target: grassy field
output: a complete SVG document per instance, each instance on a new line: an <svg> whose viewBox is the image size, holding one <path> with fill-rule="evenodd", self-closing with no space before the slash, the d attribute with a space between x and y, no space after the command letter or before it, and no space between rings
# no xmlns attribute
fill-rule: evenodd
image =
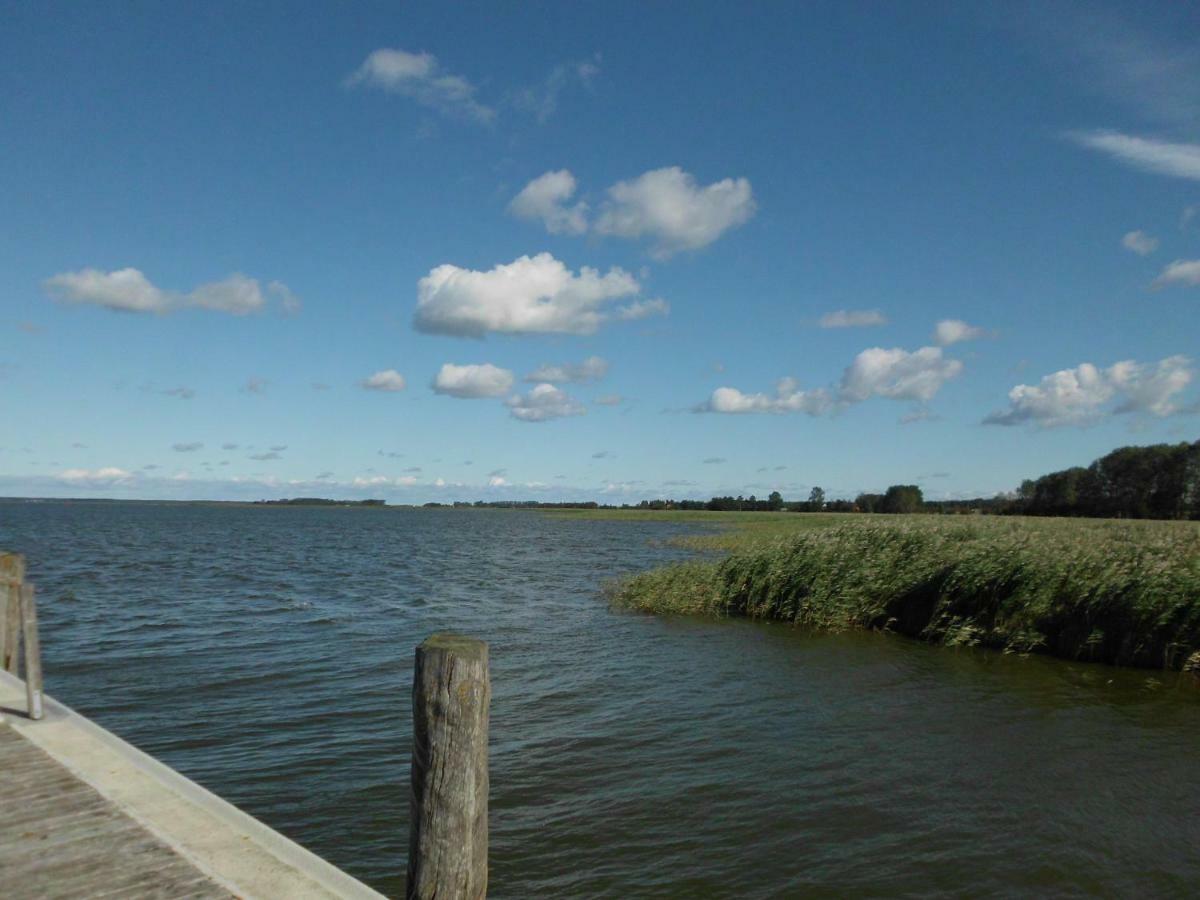
<svg viewBox="0 0 1200 900"><path fill-rule="evenodd" d="M977 645L1128 665L1200 671L1200 523L1036 518L739 513L663 513L588 511L569 515L587 518L648 518L712 524L724 527L677 541L696 550L723 551L723 559L704 558L644 573L619 583L610 591L615 604L650 612L762 618L821 628L882 628L949 645Z"/></svg>

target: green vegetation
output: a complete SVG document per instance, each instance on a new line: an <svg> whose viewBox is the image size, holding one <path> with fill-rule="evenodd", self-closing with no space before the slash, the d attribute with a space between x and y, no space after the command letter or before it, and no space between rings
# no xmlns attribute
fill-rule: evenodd
<svg viewBox="0 0 1200 900"><path fill-rule="evenodd" d="M651 612L743 616L821 628L881 628L948 645L974 645L1155 668L1200 670L1200 525L1180 523L977 517L789 515L757 516L761 526L734 519L735 531L685 538L686 547L732 551L723 561L689 561L635 576L613 587L612 598L617 605Z"/></svg>

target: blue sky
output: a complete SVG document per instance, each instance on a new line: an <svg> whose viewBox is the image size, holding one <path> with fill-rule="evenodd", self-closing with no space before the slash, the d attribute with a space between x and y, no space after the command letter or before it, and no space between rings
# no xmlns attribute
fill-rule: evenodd
<svg viewBox="0 0 1200 900"><path fill-rule="evenodd" d="M0 495L236 499L304 495L386 498L394 502L487 498L631 500L730 493L805 497L813 484L835 497L915 481L932 497L992 494L1124 444L1197 439L1200 280L1200 10L1184 5L806 3L802 6L693 4L313 4L7 4L0 36L0 412Z"/></svg>

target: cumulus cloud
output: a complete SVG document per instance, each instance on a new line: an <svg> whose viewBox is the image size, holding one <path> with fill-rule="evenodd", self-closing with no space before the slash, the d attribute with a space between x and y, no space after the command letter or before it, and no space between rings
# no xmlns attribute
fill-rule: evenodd
<svg viewBox="0 0 1200 900"><path fill-rule="evenodd" d="M63 302L85 305L93 305L120 312L165 314L184 308L199 308L241 316L260 311L267 302L258 280L235 273L221 281L204 284L186 293L167 291L156 286L138 269L128 268L107 272L90 267L74 272L59 273L46 280L43 285L48 294ZM291 293L279 282L272 282L269 291L277 295L281 292Z"/></svg>
<svg viewBox="0 0 1200 900"><path fill-rule="evenodd" d="M567 205L576 190L576 180L568 169L549 171L529 182L509 205L509 212L518 218L541 222L550 233L578 235L588 231L587 204L581 201L571 205Z"/></svg>
<svg viewBox="0 0 1200 900"><path fill-rule="evenodd" d="M652 254L664 259L677 252L702 248L712 243L728 230L742 225L754 215L756 206L750 182L744 178L728 178L703 187L697 185L693 176L676 165L647 172L632 180L619 182L608 189L608 197L593 227L598 234L635 239L645 237L653 241Z"/></svg>
<svg viewBox="0 0 1200 900"><path fill-rule="evenodd" d="M946 382L959 375L963 367L961 361L945 358L940 347L923 347L911 352L899 348L887 349L875 347L862 351L845 371L839 389L839 398L844 402L860 402L872 396L926 402L932 399Z"/></svg>
<svg viewBox="0 0 1200 900"><path fill-rule="evenodd" d="M77 468L64 470L57 476L60 480L74 484L101 485L129 483L134 477L132 473L117 467L103 467L93 470Z"/></svg>
<svg viewBox="0 0 1200 900"><path fill-rule="evenodd" d="M505 477L498 475L493 475L488 477L488 487L500 487L507 486L509 483Z"/></svg>
<svg viewBox="0 0 1200 900"><path fill-rule="evenodd" d="M77 272L60 273L44 281L45 289L59 299L67 302L96 305L116 311L132 312L163 313L169 311L173 305L170 295L156 287L137 269L127 268L107 273L96 269L86 268Z"/></svg>
<svg viewBox="0 0 1200 900"><path fill-rule="evenodd" d="M601 379L608 373L609 363L601 357L591 356L579 363L571 363L556 365L544 364L524 378L525 382L580 383Z"/></svg>
<svg viewBox="0 0 1200 900"><path fill-rule="evenodd" d="M445 72L431 53L414 53L392 48L381 48L370 53L360 67L346 79L346 86L366 85L407 97L448 117L484 123L492 122L496 111L475 99L476 87L463 77Z"/></svg>
<svg viewBox="0 0 1200 900"><path fill-rule="evenodd" d="M803 412L815 416L825 412L832 406L832 397L828 390L821 388L808 391L800 390L795 379L783 378L777 383L775 395L756 393L748 394L731 387L721 387L714 390L709 400L697 407L695 411L730 414Z"/></svg>
<svg viewBox="0 0 1200 900"><path fill-rule="evenodd" d="M435 377L432 386L436 393L468 399L503 396L514 384L514 375L511 371L488 364L459 365L448 363L443 365Z"/></svg>
<svg viewBox="0 0 1200 900"><path fill-rule="evenodd" d="M1109 129L1085 132L1072 132L1068 136L1083 146L1104 153L1121 162L1147 172L1192 180L1200 180L1200 144L1176 143L1124 134Z"/></svg>
<svg viewBox="0 0 1200 900"><path fill-rule="evenodd" d="M883 326L888 322L886 317L878 308L868 310L837 310L824 314L819 321L820 328L841 328Z"/></svg>
<svg viewBox="0 0 1200 900"><path fill-rule="evenodd" d="M989 414L984 420L985 424L1007 425L1032 424L1044 427L1071 425L1082 426L1092 424L1109 414L1138 413L1164 417L1179 411L1175 398L1193 381L1194 373L1188 358L1176 354L1153 364L1140 364L1131 360L1121 361L1106 369L1087 363L1044 376L1037 385L1017 385L1009 393L1009 408Z"/></svg>
<svg viewBox="0 0 1200 900"><path fill-rule="evenodd" d="M937 322L933 336L934 342L941 346L947 346L961 342L975 339L985 336L986 330L977 326L973 326L962 320L954 319L947 319Z"/></svg>
<svg viewBox="0 0 1200 900"><path fill-rule="evenodd" d="M583 414L586 410L580 403L552 384L544 383L537 385L524 395L512 395L506 402L512 416L522 421L537 422Z"/></svg>
<svg viewBox="0 0 1200 900"><path fill-rule="evenodd" d="M1200 284L1200 260L1176 260L1165 267L1153 283L1153 287L1163 287L1175 285L1195 286Z"/></svg>
<svg viewBox="0 0 1200 900"><path fill-rule="evenodd" d="M745 393L733 387L720 387L714 391L708 400L694 408L695 412L732 414L761 413L779 414L801 412L815 416L877 396L892 399L926 402L933 398L946 382L962 372L961 361L945 358L939 347L923 347L917 350L873 348L862 351L844 371L841 381L835 389L823 388L802 391L794 378L783 378L777 383L775 394Z"/></svg>
<svg viewBox="0 0 1200 900"><path fill-rule="evenodd" d="M607 317L605 303L639 293L640 287L635 277L615 266L602 276L596 269L582 267L577 275L547 252L532 257L524 256L485 272L445 264L435 268L418 282L418 302L413 325L421 332L480 338L489 333L559 333L592 334Z"/></svg>
<svg viewBox="0 0 1200 900"><path fill-rule="evenodd" d="M1148 256L1156 250L1159 244L1158 239L1140 230L1136 230L1126 233L1123 237L1121 243L1124 248L1141 256Z"/></svg>
<svg viewBox="0 0 1200 900"><path fill-rule="evenodd" d="M406 386L406 382L403 376L394 369L379 370L362 381L362 388L369 390L387 392L398 392L404 390Z"/></svg>

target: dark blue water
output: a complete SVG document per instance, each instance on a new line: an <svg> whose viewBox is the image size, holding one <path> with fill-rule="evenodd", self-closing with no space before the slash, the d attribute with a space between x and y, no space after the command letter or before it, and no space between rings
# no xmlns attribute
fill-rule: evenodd
<svg viewBox="0 0 1200 900"><path fill-rule="evenodd" d="M685 525L550 518L531 512L0 503L0 547L26 553L40 599L48 692L387 894L401 893L405 862L412 651L434 630L458 630L490 641L492 661L491 896L728 897L1021 894L1183 896L1200 886L1200 693L1186 681L1154 673L929 647L883 634L813 635L780 626L658 618L610 611L598 591L604 579L680 557L661 543Z"/></svg>

